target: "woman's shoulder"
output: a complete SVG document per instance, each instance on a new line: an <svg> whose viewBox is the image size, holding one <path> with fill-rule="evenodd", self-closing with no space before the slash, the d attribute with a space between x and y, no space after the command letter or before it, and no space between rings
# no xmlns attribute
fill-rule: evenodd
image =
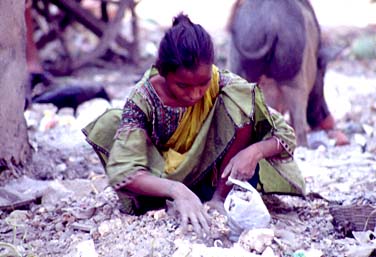
<svg viewBox="0 0 376 257"><path fill-rule="evenodd" d="M255 83L251 83L239 75L230 71L231 70L225 69L220 69L219 71L220 81L219 79L219 84L220 88L221 88L229 86L248 86L253 87L257 84Z"/></svg>
<svg viewBox="0 0 376 257"><path fill-rule="evenodd" d="M149 77L150 71L149 73L149 69L138 82L134 85L132 87L130 91L125 98L125 102L123 106L123 111L127 111L131 113L137 113L141 110L146 116L150 115L155 99L153 95L152 89L150 87ZM134 111L137 110L137 112Z"/></svg>
<svg viewBox="0 0 376 257"><path fill-rule="evenodd" d="M140 98L145 100L149 99L153 97L153 90L151 85L150 80L154 75L155 77L155 69L156 68L152 67L145 71L145 72L138 82L134 85L130 91L130 92L126 98L128 100L135 100Z"/></svg>

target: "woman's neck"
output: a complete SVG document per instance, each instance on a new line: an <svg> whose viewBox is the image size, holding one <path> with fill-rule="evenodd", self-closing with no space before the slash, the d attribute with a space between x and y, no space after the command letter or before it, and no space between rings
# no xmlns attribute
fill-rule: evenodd
<svg viewBox="0 0 376 257"><path fill-rule="evenodd" d="M151 85L154 89L157 95L163 104L164 105L172 107L178 107L175 100L173 100L173 97L169 91L168 91L166 86L165 85L166 82L164 77L163 77L158 74L150 78L149 81Z"/></svg>

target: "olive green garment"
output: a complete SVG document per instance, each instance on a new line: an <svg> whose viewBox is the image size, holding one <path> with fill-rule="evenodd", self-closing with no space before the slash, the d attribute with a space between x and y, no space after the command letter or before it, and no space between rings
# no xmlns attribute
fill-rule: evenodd
<svg viewBox="0 0 376 257"><path fill-rule="evenodd" d="M268 108L265 104L263 96L258 86L248 82L236 75L227 71L222 71L221 78L225 77L227 81L225 86L220 89L220 93L186 157L174 173L169 175L164 172L164 160L160 151L152 143L144 130L135 128L117 130L121 121L122 109L110 109L88 125L83 130L87 139L99 156L106 170L110 185L117 190L127 183L136 172L143 170L158 176L182 182L188 186L193 186L217 165L233 140L237 129L249 124L253 124L254 130L252 142L255 142L272 137L277 138L285 150L282 153L269 159L260 161L260 181L258 189L266 193L282 193L302 195L305 193L305 185L299 169L292 156L295 146L295 135L293 130L284 120L282 115ZM153 107L148 105L143 96L136 89L129 95L132 99L148 117ZM128 192L128 199L123 200L124 208L127 212L132 213L132 201L135 201L135 196ZM147 72L142 81L148 78L151 74ZM119 196L123 194L118 190Z"/></svg>

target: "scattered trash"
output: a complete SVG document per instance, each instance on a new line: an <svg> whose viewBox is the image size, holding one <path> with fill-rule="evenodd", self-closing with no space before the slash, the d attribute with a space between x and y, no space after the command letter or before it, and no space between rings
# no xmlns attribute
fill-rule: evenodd
<svg viewBox="0 0 376 257"><path fill-rule="evenodd" d="M323 257L323 254L321 250L314 249L311 249L307 250L299 250L293 253L292 257Z"/></svg>
<svg viewBox="0 0 376 257"><path fill-rule="evenodd" d="M346 255L346 256L351 257L371 257L375 255L376 251L376 226L373 232L369 230L368 231L360 232L355 232L354 230L353 234L358 244L350 246L349 245L349 249Z"/></svg>
<svg viewBox="0 0 376 257"><path fill-rule="evenodd" d="M203 257L201 256L210 257L228 256L245 257L256 257L261 255L255 254L245 250L239 245L237 244L230 248L210 247L203 244L199 244L195 243L193 244L184 240L177 240L175 243L177 249L172 256L173 257L189 256L190 257Z"/></svg>

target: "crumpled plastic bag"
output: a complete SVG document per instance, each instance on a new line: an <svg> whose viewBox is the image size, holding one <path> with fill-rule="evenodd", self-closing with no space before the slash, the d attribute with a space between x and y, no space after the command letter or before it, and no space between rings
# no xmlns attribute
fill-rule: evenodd
<svg viewBox="0 0 376 257"><path fill-rule="evenodd" d="M231 231L230 236L230 240L237 241L240 235L244 230L248 230L256 228L266 228L270 223L271 217L268 210L265 205L259 193L252 185L247 182L234 179L229 177L229 182L233 183L233 187L227 196L224 203L224 207L228 217L228 224Z"/></svg>

